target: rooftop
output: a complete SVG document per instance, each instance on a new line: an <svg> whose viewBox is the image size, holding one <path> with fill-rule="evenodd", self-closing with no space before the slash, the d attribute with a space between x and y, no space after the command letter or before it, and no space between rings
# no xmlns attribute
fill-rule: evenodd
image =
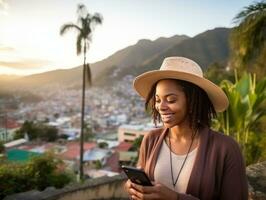
<svg viewBox="0 0 266 200"><path fill-rule="evenodd" d="M79 158L80 153L80 149L79 142L70 142L65 146L67 146L67 150L59 156L63 157L62 158L62 159L66 159L73 160ZM96 147L96 143L91 143L87 142L85 143L84 144L84 152L95 147Z"/></svg>
<svg viewBox="0 0 266 200"><path fill-rule="evenodd" d="M84 153L84 161L90 161L101 160L108 156L111 153L110 150L102 149L98 148L94 148L94 149L89 150Z"/></svg>
<svg viewBox="0 0 266 200"><path fill-rule="evenodd" d="M120 151L127 151L132 147L132 143L126 142L121 142L118 146L114 148L115 150Z"/></svg>
<svg viewBox="0 0 266 200"><path fill-rule="evenodd" d="M25 139L18 139L13 141L12 141L4 144L5 148L9 148L19 145L26 143L28 141Z"/></svg>
<svg viewBox="0 0 266 200"><path fill-rule="evenodd" d="M7 151L7 157L8 161L27 162L25 161L27 161L32 157L42 155L39 153L23 150L17 149L12 149Z"/></svg>

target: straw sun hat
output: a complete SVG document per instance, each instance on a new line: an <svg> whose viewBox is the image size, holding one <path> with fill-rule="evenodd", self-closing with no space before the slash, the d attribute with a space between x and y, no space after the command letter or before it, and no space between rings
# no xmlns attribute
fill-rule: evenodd
<svg viewBox="0 0 266 200"><path fill-rule="evenodd" d="M229 103L228 99L226 95L220 87L214 84L214 83L203 77L203 73L200 66L195 62L187 58L181 57L169 57L164 59L160 69L147 72L144 73L135 78L133 85L135 89L139 95L146 99L147 96L153 85L158 81L164 79L177 79L187 81L192 83L200 87L206 92L214 107L217 112L222 112L228 107Z"/></svg>

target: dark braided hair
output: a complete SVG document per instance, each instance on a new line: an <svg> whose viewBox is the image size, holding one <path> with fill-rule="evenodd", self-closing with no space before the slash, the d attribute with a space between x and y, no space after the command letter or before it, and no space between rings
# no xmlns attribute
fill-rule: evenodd
<svg viewBox="0 0 266 200"><path fill-rule="evenodd" d="M216 112L213 105L205 91L196 85L192 83L186 81L174 79L169 79L176 81L177 84L182 87L185 94L186 99L187 103L187 111L189 122L190 127L194 130L197 130L202 128L206 126L210 128L211 119L216 117ZM147 99L146 97L145 107L146 111L150 111L151 112L154 124L157 125L157 123L161 122L161 118L159 112L156 110L155 105L155 98L156 88L158 81L152 87L148 94Z"/></svg>

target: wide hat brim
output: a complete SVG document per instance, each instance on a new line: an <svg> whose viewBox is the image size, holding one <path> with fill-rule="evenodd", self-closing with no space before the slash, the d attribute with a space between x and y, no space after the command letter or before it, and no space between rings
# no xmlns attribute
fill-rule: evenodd
<svg viewBox="0 0 266 200"><path fill-rule="evenodd" d="M146 99L148 95L149 92L154 84L160 80L167 79L175 79L187 81L192 83L198 86L204 90L207 94L213 105L217 113L218 112L222 112L228 107L229 103L228 99L226 95L220 87L214 84L214 83L203 77L189 73L171 70L154 70L142 74L135 78L133 85L138 94L142 97Z"/></svg>

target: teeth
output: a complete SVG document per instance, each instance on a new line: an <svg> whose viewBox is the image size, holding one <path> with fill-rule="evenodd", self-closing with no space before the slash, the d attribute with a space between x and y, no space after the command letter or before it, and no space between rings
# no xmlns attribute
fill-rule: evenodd
<svg viewBox="0 0 266 200"><path fill-rule="evenodd" d="M165 119L167 119L171 118L172 114L165 114L161 115L161 116L163 120Z"/></svg>

